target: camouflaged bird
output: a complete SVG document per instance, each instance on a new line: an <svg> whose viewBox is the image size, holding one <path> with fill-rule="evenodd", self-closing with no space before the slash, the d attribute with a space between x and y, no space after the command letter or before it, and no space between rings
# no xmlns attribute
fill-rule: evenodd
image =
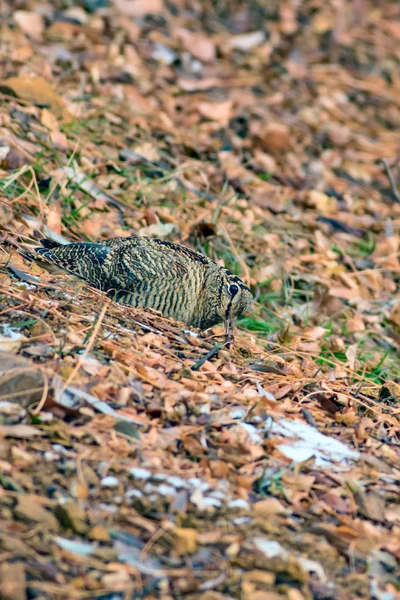
<svg viewBox="0 0 400 600"><path fill-rule="evenodd" d="M184 246L163 240L145 237L133 237L129 238L117 238L97 243L80 242L63 245L47 239L41 240L42 247L35 248L36 254L21 250L21 254L27 258L36 261L49 271L65 272L76 276L93 286L106 292L118 302L135 307L146 307L157 310L166 316L185 323L189 326L204 330L221 322L225 323L227 333L231 333L235 320L251 307L253 298L250 290L241 279L205 256Z"/></svg>

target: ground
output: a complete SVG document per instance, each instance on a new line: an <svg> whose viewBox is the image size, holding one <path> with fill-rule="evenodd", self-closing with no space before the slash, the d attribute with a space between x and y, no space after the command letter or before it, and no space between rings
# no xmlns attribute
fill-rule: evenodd
<svg viewBox="0 0 400 600"><path fill-rule="evenodd" d="M19 0L0 3L0 234L0 597L6 600L48 599L350 600L354 599L395 600L400 598L400 358L399 167L400 145L400 7L397 2L360 0L256 1L83 0L78 2ZM19 244L34 243L44 235L58 241L95 240L128 235L151 235L186 244L224 264L249 284L256 298L253 311L238 322L234 345L225 348L222 326L201 334L151 312L118 306L96 290L28 263L16 252Z"/></svg>

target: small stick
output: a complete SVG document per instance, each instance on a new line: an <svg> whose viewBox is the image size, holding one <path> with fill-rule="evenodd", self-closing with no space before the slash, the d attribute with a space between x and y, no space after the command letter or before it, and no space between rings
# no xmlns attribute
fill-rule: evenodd
<svg viewBox="0 0 400 600"><path fill-rule="evenodd" d="M234 245L230 236L225 228L222 224L218 224L230 246L231 250L242 269L243 273L243 278L247 286L250 284L250 275L249 270L245 261L241 257L237 251Z"/></svg>
<svg viewBox="0 0 400 600"><path fill-rule="evenodd" d="M203 364L217 354L222 347L224 345L220 343L217 343L213 348L198 361L191 367L191 370L196 371L200 369Z"/></svg>
<svg viewBox="0 0 400 600"><path fill-rule="evenodd" d="M397 188L392 172L388 163L385 157L382 161L386 174L389 180L392 193L395 199L395 201L400 203L400 194Z"/></svg>
<svg viewBox="0 0 400 600"><path fill-rule="evenodd" d="M75 367L71 373L68 378L64 383L60 391L57 396L61 398L63 394L71 383L75 376L78 372L84 361L84 360L90 351L95 341L101 325L107 310L110 304L110 301L107 297L98 317L89 339L82 354L79 358L77 363Z"/></svg>

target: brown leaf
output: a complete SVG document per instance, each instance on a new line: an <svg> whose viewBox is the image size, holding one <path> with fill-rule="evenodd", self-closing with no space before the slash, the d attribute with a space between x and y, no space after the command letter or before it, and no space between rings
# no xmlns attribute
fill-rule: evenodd
<svg viewBox="0 0 400 600"><path fill-rule="evenodd" d="M190 528L181 527L177 527L173 530L174 538L174 548L178 555L181 556L188 554L193 554L197 551L199 533L196 529Z"/></svg>
<svg viewBox="0 0 400 600"><path fill-rule="evenodd" d="M163 0L111 0L115 6L121 13L127 17L132 18L144 17L146 15L151 15L161 13L165 10Z"/></svg>
<svg viewBox="0 0 400 600"><path fill-rule="evenodd" d="M43 528L57 531L59 528L58 522L54 515L43 507L40 502L40 498L34 495L28 494L19 494L18 499L18 503L14 510L15 516L19 519L30 521L41 525Z"/></svg>
<svg viewBox="0 0 400 600"><path fill-rule="evenodd" d="M291 137L289 127L284 123L273 122L269 124L258 133L257 131L258 127L254 126L254 132L260 139L264 148L269 151L274 152L285 152L290 149L291 143Z"/></svg>
<svg viewBox="0 0 400 600"><path fill-rule="evenodd" d="M25 407L40 400L42 396L44 385L44 375L42 370L32 362L22 357L7 353L3 351L0 355L0 397L4 399L9 398ZM32 435L43 435L38 430L27 426L27 431L33 430ZM20 438L26 435L20 434ZM27 437L30 437L27 432Z"/></svg>
<svg viewBox="0 0 400 600"><path fill-rule="evenodd" d="M253 506L254 515L266 518L270 517L271 515L284 514L287 512L281 501L273 497L258 501Z"/></svg>
<svg viewBox="0 0 400 600"><path fill-rule="evenodd" d="M16 95L16 96L34 104L41 105L49 105L57 116L61 116L67 120L71 118L68 111L65 107L64 103L61 97L55 93L51 85L43 78L39 76L29 76L26 75L13 77L0 81L0 90L8 94Z"/></svg>
<svg viewBox="0 0 400 600"><path fill-rule="evenodd" d="M329 289L329 295L347 300L353 300L361 297L361 293L359 288L352 289L336 286L334 286Z"/></svg>
<svg viewBox="0 0 400 600"><path fill-rule="evenodd" d="M222 125L226 125L229 121L231 117L232 113L232 101L229 100L224 102L200 102L197 107L199 111L202 116L207 118L218 122Z"/></svg>
<svg viewBox="0 0 400 600"><path fill-rule="evenodd" d="M22 10L17 10L13 12L13 18L16 23L25 34L29 37L37 41L41 39L43 33L44 27L44 23L42 15L38 12L34 12Z"/></svg>
<svg viewBox="0 0 400 600"><path fill-rule="evenodd" d="M181 39L186 50L196 58L201 61L206 62L210 62L215 59L216 51L214 42L210 39L201 34L193 33L184 29L179 29L177 34Z"/></svg>
<svg viewBox="0 0 400 600"><path fill-rule="evenodd" d="M247 51L251 50L265 41L265 31L253 31L255 32L247 33L231 37L228 41L223 44L224 49L233 49L238 50Z"/></svg>
<svg viewBox="0 0 400 600"><path fill-rule="evenodd" d="M35 427L29 425L19 424L17 425L11 425L7 426L3 425L0 425L0 436L9 437L13 437L17 438L26 439L37 436L45 436L44 432Z"/></svg>
<svg viewBox="0 0 400 600"><path fill-rule="evenodd" d="M26 578L25 567L22 561L14 562L5 561L0 566L0 595L3 600L26 600L27 597L26 592Z"/></svg>
<svg viewBox="0 0 400 600"><path fill-rule="evenodd" d="M59 131L59 127L58 122L56 118L51 111L47 109L43 109L41 112L40 120L43 125L51 131L53 132L57 132Z"/></svg>

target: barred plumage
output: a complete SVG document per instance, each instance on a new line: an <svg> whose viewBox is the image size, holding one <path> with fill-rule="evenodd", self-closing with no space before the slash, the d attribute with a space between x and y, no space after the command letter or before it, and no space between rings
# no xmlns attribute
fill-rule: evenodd
<svg viewBox="0 0 400 600"><path fill-rule="evenodd" d="M35 248L37 255L21 251L26 258L33 259L49 270L57 269L79 277L91 285L106 292L119 302L136 307L149 307L186 324L203 330L221 322L226 322L227 330L231 328L235 320L250 308L252 303L252 295L249 289L241 279L203 255L184 246L163 240L143 237L117 238L97 243L81 242L62 245L47 239L41 241L43 247Z"/></svg>

